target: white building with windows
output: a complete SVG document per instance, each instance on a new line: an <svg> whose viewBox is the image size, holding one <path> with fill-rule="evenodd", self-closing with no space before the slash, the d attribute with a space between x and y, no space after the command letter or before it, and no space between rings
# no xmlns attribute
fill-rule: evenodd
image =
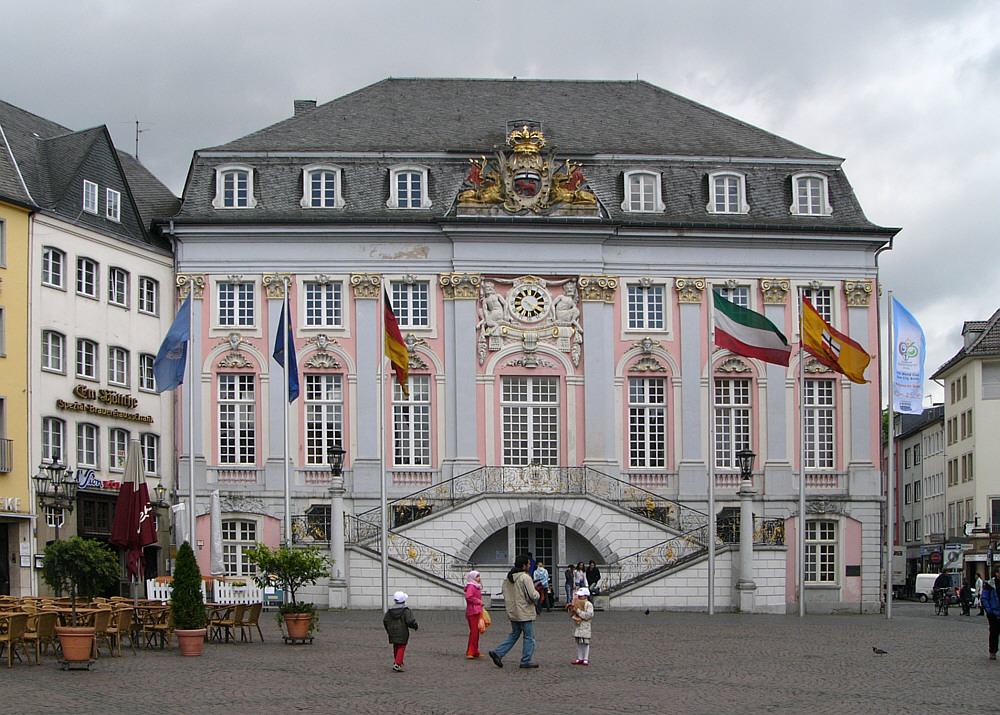
<svg viewBox="0 0 1000 715"><path fill-rule="evenodd" d="M143 472L152 495L160 484L169 492L173 487L173 395L156 395L151 363L173 316L174 262L169 243L150 230L150 218L175 213L180 202L136 160L115 148L105 126L76 132L0 101L1 152L0 187L8 192L20 191L30 214L26 253L25 275L16 277L25 289L27 374L17 381L29 396L26 415L0 415L0 420L26 420L27 444L18 444L18 478L30 497L24 507L32 513L37 541L8 543L8 534L0 528L0 553L34 575L34 554L42 551L49 540L75 535L108 541L128 442L137 439L142 448ZM70 470L79 487L72 510L39 509L31 477L52 464ZM159 544L146 550L147 572L151 577L164 572L170 542L169 521L163 511L158 516ZM35 578L21 578L19 596L47 588ZM122 592L127 595L127 575L122 560Z"/></svg>
<svg viewBox="0 0 1000 715"><path fill-rule="evenodd" d="M323 105L298 100L293 117L229 143L195 152L180 213L159 226L176 248L178 300L193 294L194 382L180 388L179 473L193 468L199 543L209 543L208 494L221 491L225 561L231 576L247 575L243 549L253 541L319 543L337 558L334 577L314 598L351 609L380 607L379 493L383 472L390 502L390 592L401 587L425 605L460 606L464 572L474 564L494 593L516 552L531 551L557 574L570 562L596 560L609 607L707 608L709 538L716 540L714 606L735 609L737 580L753 581L754 610L783 613L804 598L809 611L873 611L880 607L879 387L874 369L867 385L854 384L795 351L787 369L708 347L711 290L768 317L795 344L801 294L809 297L826 320L877 355L877 255L897 232L867 221L836 158L813 151L643 82L388 79ZM753 574L739 574L737 450L755 451ZM390 376L380 385L382 295L396 314L410 355L409 395ZM288 408L289 450L285 453L283 370L271 356L286 294L290 308L301 394ZM797 591L796 533L806 533L805 594ZM342 482L327 467L333 446L347 452ZM718 534L708 535L709 474L713 474ZM798 489L805 479L807 514L799 514Z"/></svg>

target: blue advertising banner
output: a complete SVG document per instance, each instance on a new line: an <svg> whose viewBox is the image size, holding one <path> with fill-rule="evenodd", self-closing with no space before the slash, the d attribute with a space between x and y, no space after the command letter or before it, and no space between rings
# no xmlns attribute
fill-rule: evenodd
<svg viewBox="0 0 1000 715"><path fill-rule="evenodd" d="M894 344L893 349L893 368L892 372L893 386L893 409L899 413L914 414L922 414L923 408L924 363L926 348L925 338L922 328L909 311L893 297L892 302Z"/></svg>

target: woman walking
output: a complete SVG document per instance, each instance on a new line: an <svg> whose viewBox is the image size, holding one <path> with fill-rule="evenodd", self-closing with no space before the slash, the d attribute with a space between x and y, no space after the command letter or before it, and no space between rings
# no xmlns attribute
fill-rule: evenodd
<svg viewBox="0 0 1000 715"><path fill-rule="evenodd" d="M479 625L480 617L483 611L481 575L478 571L472 570L466 575L465 598L467 604L466 609L466 615L470 630L469 635L466 655L466 659L483 658L479 650L479 640L480 636Z"/></svg>

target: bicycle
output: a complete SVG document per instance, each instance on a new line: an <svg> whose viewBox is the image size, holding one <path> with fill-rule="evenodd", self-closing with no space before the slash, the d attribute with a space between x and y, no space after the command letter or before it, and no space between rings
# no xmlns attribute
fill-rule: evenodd
<svg viewBox="0 0 1000 715"><path fill-rule="evenodd" d="M945 588L935 589L934 593L935 615L942 615L947 616L949 605L953 605L958 602L954 587Z"/></svg>

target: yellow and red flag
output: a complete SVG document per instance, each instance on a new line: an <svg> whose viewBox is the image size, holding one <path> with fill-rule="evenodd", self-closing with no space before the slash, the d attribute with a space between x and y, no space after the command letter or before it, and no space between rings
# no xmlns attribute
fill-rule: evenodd
<svg viewBox="0 0 1000 715"><path fill-rule="evenodd" d="M820 363L835 371L843 374L854 383L865 384L870 381L864 378L864 373L871 360L871 356L857 343L844 334L831 327L819 314L808 299L803 298L801 326L801 337L805 350L815 357Z"/></svg>
<svg viewBox="0 0 1000 715"><path fill-rule="evenodd" d="M388 295L384 292L385 353L392 365L399 383L405 395L409 396L407 381L409 361L408 350L402 336L397 319L393 311Z"/></svg>

